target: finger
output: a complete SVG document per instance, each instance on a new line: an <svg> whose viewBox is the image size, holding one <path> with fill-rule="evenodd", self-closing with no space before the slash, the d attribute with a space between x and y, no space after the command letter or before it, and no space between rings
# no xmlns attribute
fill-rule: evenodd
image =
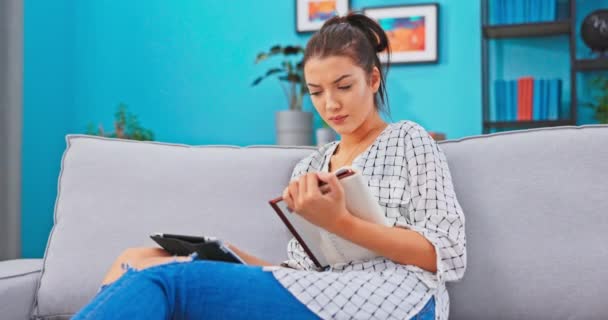
<svg viewBox="0 0 608 320"><path fill-rule="evenodd" d="M292 203L291 205L291 203L292 201L290 197L288 188L285 188L285 190L283 192L282 198L283 200L286 204L289 210L291 210Z"/></svg>
<svg viewBox="0 0 608 320"><path fill-rule="evenodd" d="M319 185L319 179L317 174L313 173L308 177L307 182L307 190L309 195L311 196L315 196L319 194L320 194Z"/></svg>
<svg viewBox="0 0 608 320"><path fill-rule="evenodd" d="M330 192L328 193L338 196L338 197L342 195L342 191L343 191L342 187L336 175L334 174L329 174L327 177L327 182L330 187Z"/></svg>
<svg viewBox="0 0 608 320"><path fill-rule="evenodd" d="M296 201L296 206L300 207L302 205L306 198L306 184L307 176L309 175L303 175L298 181L298 193Z"/></svg>
<svg viewBox="0 0 608 320"><path fill-rule="evenodd" d="M299 202L299 182L297 181L295 181L291 183L289 187L289 193L293 201L292 205L292 209L296 210L295 209Z"/></svg>

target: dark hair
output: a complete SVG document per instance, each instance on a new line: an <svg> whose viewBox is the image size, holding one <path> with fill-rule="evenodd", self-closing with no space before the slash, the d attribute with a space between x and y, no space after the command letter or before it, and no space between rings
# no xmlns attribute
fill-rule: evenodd
<svg viewBox="0 0 608 320"><path fill-rule="evenodd" d="M345 16L337 16L330 19L323 24L322 28L311 37L306 46L303 61L303 66L311 58L316 57L323 58L331 56L345 56L351 58L353 62L367 72L368 76L372 72L374 65L380 72L380 85L378 91L374 97L374 103L377 110L381 110L389 114L388 97L385 84L385 79L390 63L390 51L388 38L385 32L377 22L370 18L362 14L356 13L350 13ZM385 49L387 54L387 59L385 71L384 72L377 53L384 51Z"/></svg>

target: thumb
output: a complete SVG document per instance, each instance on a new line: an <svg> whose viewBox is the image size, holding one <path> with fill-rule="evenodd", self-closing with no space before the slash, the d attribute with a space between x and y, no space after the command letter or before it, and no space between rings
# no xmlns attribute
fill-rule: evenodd
<svg viewBox="0 0 608 320"><path fill-rule="evenodd" d="M338 197L341 197L343 193L343 189L341 184L340 184L339 180L335 174L327 174L326 178L324 179L328 184L330 188L330 193Z"/></svg>

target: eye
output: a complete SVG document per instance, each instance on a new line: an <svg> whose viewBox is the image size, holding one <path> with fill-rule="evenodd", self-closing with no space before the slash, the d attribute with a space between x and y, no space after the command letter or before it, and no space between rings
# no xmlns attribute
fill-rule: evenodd
<svg viewBox="0 0 608 320"><path fill-rule="evenodd" d="M312 96L316 96L320 94L322 92L318 91L320 92L310 92L311 97Z"/></svg>
<svg viewBox="0 0 608 320"><path fill-rule="evenodd" d="M342 90L346 90L350 89L352 85L346 85L348 86L343 86L337 87Z"/></svg>

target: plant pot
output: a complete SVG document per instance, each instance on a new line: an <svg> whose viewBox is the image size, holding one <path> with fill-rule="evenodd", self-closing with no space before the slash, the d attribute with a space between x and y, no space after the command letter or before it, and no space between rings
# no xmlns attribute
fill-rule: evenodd
<svg viewBox="0 0 608 320"><path fill-rule="evenodd" d="M308 146L313 145L313 137L312 133L313 129L313 114L310 112L286 110L288 111L278 111L276 114L276 125L277 145L304 145Z"/></svg>
<svg viewBox="0 0 608 320"><path fill-rule="evenodd" d="M337 136L334 130L330 128L328 128L322 127L324 128L320 128L316 129L316 138L317 146L322 146L328 143L336 140Z"/></svg>

